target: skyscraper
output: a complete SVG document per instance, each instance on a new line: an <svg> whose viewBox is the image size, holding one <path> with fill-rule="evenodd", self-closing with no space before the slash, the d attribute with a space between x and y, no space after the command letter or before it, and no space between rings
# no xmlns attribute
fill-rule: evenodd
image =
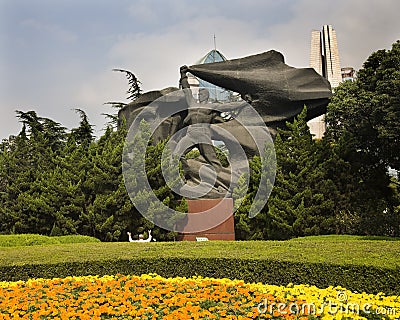
<svg viewBox="0 0 400 320"><path fill-rule="evenodd" d="M311 36L310 67L314 68L317 72L326 78L330 83L333 88L337 87L342 80L340 63L336 32L331 25L324 25L321 31L313 30Z"/></svg>
<svg viewBox="0 0 400 320"><path fill-rule="evenodd" d="M324 25L321 31L313 30L311 34L310 67L314 68L317 72L328 80L333 88L337 87L342 80L342 74L340 64L336 32L331 25ZM320 116L308 122L311 133L317 138L321 138L325 131L325 125L324 116Z"/></svg>

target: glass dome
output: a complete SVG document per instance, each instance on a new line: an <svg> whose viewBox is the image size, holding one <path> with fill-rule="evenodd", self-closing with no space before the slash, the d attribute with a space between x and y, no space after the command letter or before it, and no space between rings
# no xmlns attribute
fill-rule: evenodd
<svg viewBox="0 0 400 320"><path fill-rule="evenodd" d="M217 86L201 79L197 78L199 84L199 88L204 88L208 89L210 96L210 101L217 101L224 102L229 101L231 96L231 92L223 88ZM217 50L214 49L209 52L195 64L202 64L218 62L226 61L227 60L224 55Z"/></svg>

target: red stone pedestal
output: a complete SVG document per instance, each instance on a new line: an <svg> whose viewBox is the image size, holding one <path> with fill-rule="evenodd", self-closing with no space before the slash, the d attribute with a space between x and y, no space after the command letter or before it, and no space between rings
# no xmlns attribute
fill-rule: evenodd
<svg viewBox="0 0 400 320"><path fill-rule="evenodd" d="M233 209L233 198L222 198L220 199L207 199L187 200L188 204L188 213L187 218L183 227L183 232L178 235L178 240L195 241L199 238L206 238L209 240L235 240Z"/></svg>

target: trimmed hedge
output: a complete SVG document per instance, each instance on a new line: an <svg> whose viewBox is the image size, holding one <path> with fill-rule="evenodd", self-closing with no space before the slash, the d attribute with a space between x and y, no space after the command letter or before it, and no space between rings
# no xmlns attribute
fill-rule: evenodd
<svg viewBox="0 0 400 320"><path fill-rule="evenodd" d="M0 248L0 280L13 281L39 277L46 278L87 275L135 274L156 273L166 277L184 276L189 277L197 275L222 278L241 279L247 282L260 282L281 285L290 283L315 285L321 288L332 286L341 286L353 291L373 293L400 294L400 241L370 241L348 236L324 236L311 238L294 239L289 241L217 241L195 242L164 242L133 244L128 242L116 243L79 243L10 247Z"/></svg>
<svg viewBox="0 0 400 320"><path fill-rule="evenodd" d="M9 266L0 266L0 279L6 281L25 280L31 278L47 278L73 276L117 274L133 274L140 275L146 273L156 273L165 277L183 276L188 277L199 275L206 277L241 279L247 282L260 282L279 285L296 284L308 284L323 288L331 286L341 286L352 291L374 293L383 292L390 295L397 295L400 291L400 268L391 269L359 265L336 265L324 263L294 262L259 259L205 258L134 258L130 259L119 259L100 261L72 262L66 262L55 264L28 264Z"/></svg>
<svg viewBox="0 0 400 320"><path fill-rule="evenodd" d="M49 236L34 234L15 234L11 235L0 235L0 247L7 247L26 246L47 245L56 244L77 243L100 242L100 240L96 238L88 236L78 235L56 236Z"/></svg>

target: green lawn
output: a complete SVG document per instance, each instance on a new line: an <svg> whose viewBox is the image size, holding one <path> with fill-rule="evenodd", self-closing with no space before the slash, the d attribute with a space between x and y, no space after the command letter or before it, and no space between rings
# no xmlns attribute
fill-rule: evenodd
<svg viewBox="0 0 400 320"><path fill-rule="evenodd" d="M90 242L76 243L49 244L33 245L28 246L0 247L0 266L12 266L28 264L55 264L65 262L103 261L107 260L145 258L233 258L263 260L288 261L316 263L325 263L335 265L361 265L392 269L400 269L400 241L387 241L393 239L367 238L352 236L323 236L299 238L286 241L219 241L197 242L175 242L131 243L127 242L111 243Z"/></svg>
<svg viewBox="0 0 400 320"><path fill-rule="evenodd" d="M74 235L53 237L35 234L19 234L17 235L0 235L0 247L10 247L23 246L46 245L55 244L74 243L97 242L101 241L93 237L78 235Z"/></svg>

